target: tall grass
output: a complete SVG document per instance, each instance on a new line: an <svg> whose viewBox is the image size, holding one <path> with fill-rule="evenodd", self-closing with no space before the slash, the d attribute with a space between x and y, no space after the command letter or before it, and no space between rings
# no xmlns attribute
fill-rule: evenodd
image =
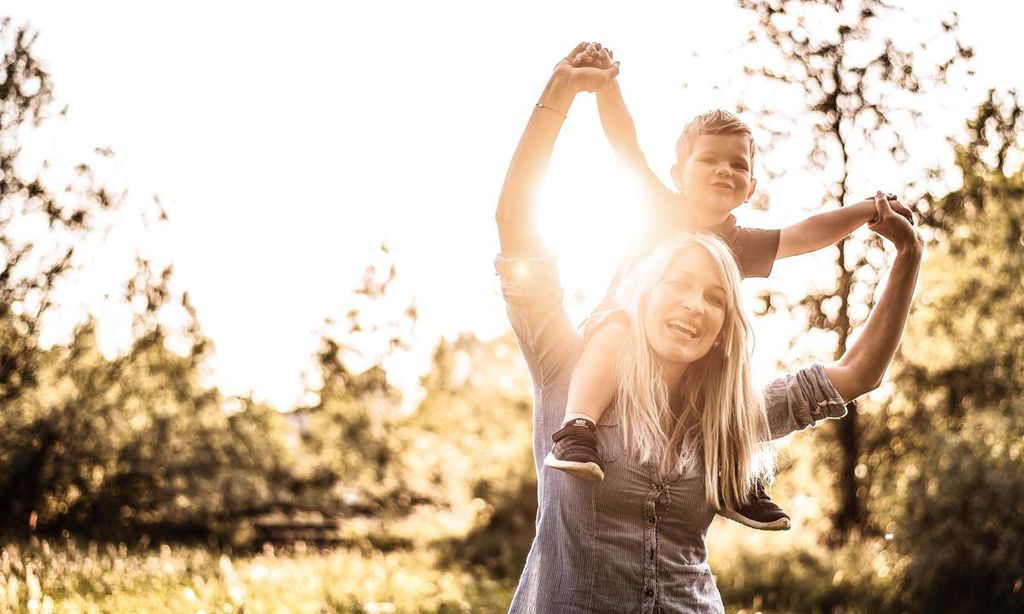
<svg viewBox="0 0 1024 614"><path fill-rule="evenodd" d="M200 548L162 545L156 548L129 548L124 544L98 544L94 541L83 546L68 538L55 545L45 540L34 539L26 543L5 545L0 552L0 612L169 612L174 613L301 612L505 612L515 585L509 582L500 583L466 569L442 567L433 550L382 552L367 546L315 551L305 549L300 543L284 552L267 546L261 554L240 556Z"/></svg>
<svg viewBox="0 0 1024 614"><path fill-rule="evenodd" d="M83 543L69 537L52 542L42 539L7 544L0 549L0 612L58 613L115 612L225 613L327 613L506 612L516 584L515 577L496 581L493 569L456 563L441 542L403 541L397 549L366 538L354 538L351 546L322 550L303 547L301 541L280 550L266 545L262 552L241 555L201 546ZM747 613L817 612L836 613L916 611L912 605L902 602L896 580L901 564L885 540L858 540L844 548L827 551L817 544L809 530L780 535L754 531L718 520L709 535L710 562L728 611Z"/></svg>

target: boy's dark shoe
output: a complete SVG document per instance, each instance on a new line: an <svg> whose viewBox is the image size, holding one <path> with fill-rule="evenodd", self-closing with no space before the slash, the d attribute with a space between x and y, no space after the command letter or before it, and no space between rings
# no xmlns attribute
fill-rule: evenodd
<svg viewBox="0 0 1024 614"><path fill-rule="evenodd" d="M767 495L759 479L751 490L749 503L737 510L728 509L723 505L719 514L734 521L755 529L773 531L791 529L791 522L789 516L777 505Z"/></svg>
<svg viewBox="0 0 1024 614"><path fill-rule="evenodd" d="M599 481L604 479L604 473L597 452L597 427L594 422L584 419L575 419L565 425L552 436L555 445L544 460L544 465L567 472L585 479Z"/></svg>

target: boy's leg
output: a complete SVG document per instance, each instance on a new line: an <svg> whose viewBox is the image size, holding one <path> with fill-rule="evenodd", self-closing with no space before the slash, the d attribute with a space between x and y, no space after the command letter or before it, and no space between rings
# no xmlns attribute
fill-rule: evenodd
<svg viewBox="0 0 1024 614"><path fill-rule="evenodd" d="M762 482L758 478L749 494L749 500L747 504L735 510L729 509L723 506L718 513L722 516L749 527L761 530L773 531L790 529L791 525L790 518L779 506L772 501L765 491Z"/></svg>
<svg viewBox="0 0 1024 614"><path fill-rule="evenodd" d="M605 409L613 402L617 388L617 379L615 375L615 361L629 331L629 325L623 313L623 317L612 317L600 322L589 336L571 377L568 391L566 413L561 429L553 435L555 445L544 461L546 465L589 479L601 480L604 476L596 445L597 424Z"/></svg>
<svg viewBox="0 0 1024 614"><path fill-rule="evenodd" d="M629 331L628 323L624 317L610 319L600 324L590 335L571 376L568 390L565 423L576 417L588 418L595 423L599 421L605 410L613 401L617 390L617 379L615 375L615 362Z"/></svg>

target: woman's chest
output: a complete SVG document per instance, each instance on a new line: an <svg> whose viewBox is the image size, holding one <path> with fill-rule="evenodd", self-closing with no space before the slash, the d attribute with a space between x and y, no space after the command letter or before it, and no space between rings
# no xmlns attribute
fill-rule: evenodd
<svg viewBox="0 0 1024 614"><path fill-rule="evenodd" d="M633 531L642 528L689 542L692 537L703 536L715 513L707 501L702 466L696 465L681 474L660 475L656 461L638 462L623 444L618 424L599 425L599 448L604 463L605 479L595 485L593 498L595 531Z"/></svg>

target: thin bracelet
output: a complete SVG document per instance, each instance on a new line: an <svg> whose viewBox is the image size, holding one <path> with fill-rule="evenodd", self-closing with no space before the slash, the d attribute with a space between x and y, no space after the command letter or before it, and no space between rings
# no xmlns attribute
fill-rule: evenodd
<svg viewBox="0 0 1024 614"><path fill-rule="evenodd" d="M536 108L548 109L554 112L560 116L564 119L567 119L567 114L560 111L555 107L539 102L535 104Z"/></svg>

